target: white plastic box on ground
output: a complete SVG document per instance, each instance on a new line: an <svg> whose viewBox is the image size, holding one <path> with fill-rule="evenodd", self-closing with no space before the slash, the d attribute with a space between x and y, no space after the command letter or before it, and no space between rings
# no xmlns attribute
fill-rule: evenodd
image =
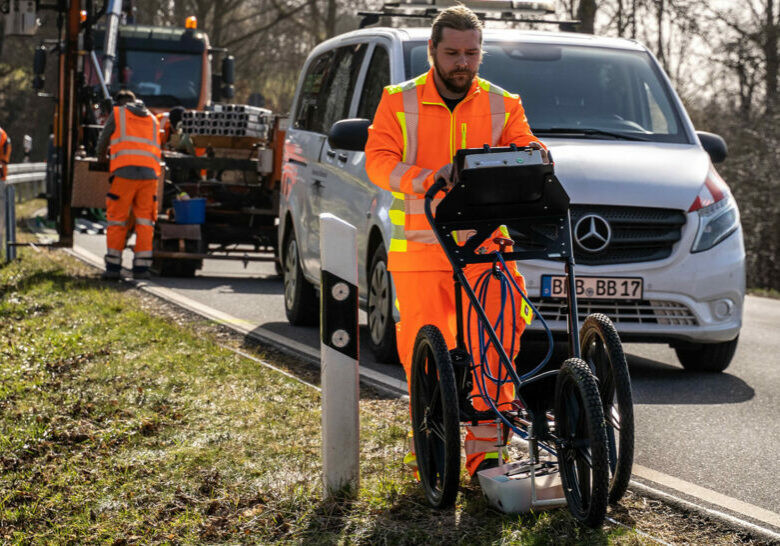
<svg viewBox="0 0 780 546"><path fill-rule="evenodd" d="M564 495L557 465L549 462L537 463L532 476L531 467L529 460L522 460L503 465L499 467L483 470L478 473L479 481L487 502L504 513L515 514L544 510L557 507L565 506L567 502Z"/></svg>

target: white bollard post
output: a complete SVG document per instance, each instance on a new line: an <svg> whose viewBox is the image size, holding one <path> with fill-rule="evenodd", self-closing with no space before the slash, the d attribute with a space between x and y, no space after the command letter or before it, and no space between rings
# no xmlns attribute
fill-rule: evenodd
<svg viewBox="0 0 780 546"><path fill-rule="evenodd" d="M321 305L322 431L323 479L326 497L342 492L350 491L356 494L359 482L359 410L358 329L358 279L356 229L351 225L330 214L320 214L321 284Z"/></svg>

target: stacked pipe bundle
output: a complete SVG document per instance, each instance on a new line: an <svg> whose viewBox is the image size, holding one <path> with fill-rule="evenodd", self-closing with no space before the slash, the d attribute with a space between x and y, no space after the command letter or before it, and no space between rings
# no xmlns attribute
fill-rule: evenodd
<svg viewBox="0 0 780 546"><path fill-rule="evenodd" d="M249 137L267 139L272 122L272 114L270 110L247 105L233 104L221 105L223 104L214 105L213 110L205 111L186 111L182 116L182 131L192 136L209 135Z"/></svg>

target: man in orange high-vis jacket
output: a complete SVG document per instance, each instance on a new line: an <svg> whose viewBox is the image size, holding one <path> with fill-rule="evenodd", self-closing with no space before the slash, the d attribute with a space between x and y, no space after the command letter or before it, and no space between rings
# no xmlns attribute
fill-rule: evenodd
<svg viewBox="0 0 780 546"><path fill-rule="evenodd" d="M160 138L160 144L162 148L172 147L171 140L172 135L176 133L179 124L185 111L185 108L181 106L176 106L169 111L157 114L156 118L159 124Z"/></svg>
<svg viewBox="0 0 780 546"><path fill-rule="evenodd" d="M151 263L154 226L157 216L157 185L161 170L161 154L158 121L135 96L131 91L123 90L117 93L116 104L99 137L97 149L98 158L103 158L108 151L111 174L111 187L106 197L107 213L107 250L105 258L106 269L102 277L106 279L120 279L121 257L124 249L128 227L127 223L131 207L135 216L136 241L134 251L133 278L148 278Z"/></svg>
<svg viewBox="0 0 780 546"><path fill-rule="evenodd" d="M464 148L517 145L545 149L531 132L519 97L476 76L482 53L482 24L471 10L460 5L443 10L434 21L428 47L433 67L427 73L407 82L385 88L371 127L366 147L366 170L373 183L393 193L396 198L389 215L393 228L387 265L393 276L400 319L397 327L398 351L410 385L413 346L419 329L426 324L437 325L450 348L455 346L456 322L452 270L424 214L424 194L438 178L444 178L451 185L452 163L456 150ZM496 426L486 424L467 428L465 447L467 468L472 477L478 470L498 465L496 445L499 441ZM502 342L508 351L513 337L518 341L526 323L518 318L516 329L505 329ZM488 299L485 310L493 323L500 309L500 294L494 292ZM488 265L470 265L464 271L471 284ZM505 384L499 394L499 404L505 404L513 398L513 385ZM480 397L475 381L473 404L477 410L486 410L490 406ZM498 355L492 348L488 353L488 363L494 374L498 364ZM478 348L476 322L471 325L473 348ZM416 468L416 458L411 452L404 461ZM524 291L523 278L516 272L517 282ZM488 244L486 250L498 248Z"/></svg>
<svg viewBox="0 0 780 546"><path fill-rule="evenodd" d="M0 128L0 180L5 181L7 174L7 166L10 160L11 152L12 151L11 140L4 129Z"/></svg>

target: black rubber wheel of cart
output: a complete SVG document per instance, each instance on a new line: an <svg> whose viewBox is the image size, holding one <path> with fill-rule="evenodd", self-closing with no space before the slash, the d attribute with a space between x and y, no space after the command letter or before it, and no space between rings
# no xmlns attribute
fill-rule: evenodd
<svg viewBox="0 0 780 546"><path fill-rule="evenodd" d="M559 468L564 492L570 511L575 518L589 527L596 528L603 523L608 505L609 475L606 426L604 420L601 401L596 380L583 360L572 358L564 362L557 377L554 404Z"/></svg>
<svg viewBox="0 0 780 546"><path fill-rule="evenodd" d="M585 320L580 333L581 355L598 381L604 416L608 426L607 430L610 478L609 503L617 503L626 492L631 476L634 451L634 419L631 382L627 363L619 336L611 320L603 314L591 314Z"/></svg>
<svg viewBox="0 0 780 546"><path fill-rule="evenodd" d="M419 475L428 501L433 507L441 509L451 507L458 492L461 460L458 399L454 373L448 349L441 333L435 326L427 325L419 330L414 346L411 377L411 408L414 443Z"/></svg>

